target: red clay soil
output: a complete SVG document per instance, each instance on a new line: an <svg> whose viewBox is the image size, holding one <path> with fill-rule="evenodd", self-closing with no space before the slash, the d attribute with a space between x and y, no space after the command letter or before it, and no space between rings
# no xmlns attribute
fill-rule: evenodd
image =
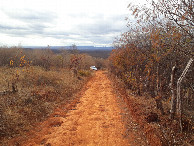
<svg viewBox="0 0 194 146"><path fill-rule="evenodd" d="M122 120L121 110L119 106L110 81L107 76L103 71L97 71L96 74L86 85L87 89L80 93L81 98L79 102L75 101L77 103L75 107L69 106L71 109L66 114L66 106L56 110L56 112L52 114L52 116L45 121L41 123L37 127L34 131L30 133L25 136L16 139L12 141L11 145L33 146L38 145L55 146L84 145L82 146L91 145L97 145L102 146L104 145L109 146L113 146L122 145L120 146L130 145L128 139L124 136L125 128L124 124Z"/></svg>

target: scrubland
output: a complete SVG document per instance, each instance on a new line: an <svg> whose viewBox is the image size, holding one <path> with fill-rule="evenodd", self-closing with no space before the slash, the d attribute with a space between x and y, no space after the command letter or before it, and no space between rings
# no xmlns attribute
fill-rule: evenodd
<svg viewBox="0 0 194 146"><path fill-rule="evenodd" d="M155 1L148 1L148 3L142 6L131 3L128 7L136 22L131 21L131 17L127 18L128 23L127 25L129 29L114 41L115 48L109 58L110 63L109 68L110 73L123 84L122 89L125 93L129 93L126 99L127 105L132 106L130 95L137 97L132 100L136 102L137 108L141 103L139 115L144 114L148 123L154 123L161 128L163 135L166 136L167 145L193 145L194 141L191 135L193 131L194 111L194 97L193 99L194 91L194 43L193 27L194 23L193 14L193 4L190 0L186 1L172 1L174 0L164 1L157 0ZM145 114L145 112L148 107L150 108Z"/></svg>
<svg viewBox="0 0 194 146"><path fill-rule="evenodd" d="M34 124L43 120L49 116L55 108L62 104L66 104L72 99L74 94L78 92L92 75L94 72L89 70L90 65L105 66L104 60L92 57L86 54L79 54L74 51L74 53L70 52L66 50L61 50L59 54L53 53L51 49L34 50L30 50L14 47L11 48L3 47L0 50L0 120L0 142L6 141L6 140L16 136L21 135L26 132L33 128Z"/></svg>

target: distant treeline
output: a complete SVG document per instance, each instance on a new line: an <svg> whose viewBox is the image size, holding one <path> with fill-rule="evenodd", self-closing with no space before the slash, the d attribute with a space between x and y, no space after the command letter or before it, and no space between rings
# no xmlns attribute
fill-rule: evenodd
<svg viewBox="0 0 194 146"><path fill-rule="evenodd" d="M108 52L100 51L81 51L76 48L71 49L67 50L63 49L60 50L56 49L52 49L48 48L44 49L32 49L28 48L10 47L11 48L5 47L1 47L0 50L0 66L9 66L13 63L12 67L18 67L21 63L21 59L25 60L25 65L28 64L35 66L40 66L48 70L53 67L62 68L70 68L85 69L89 69L89 67L95 65L99 68L105 68L106 64L104 59L102 58L107 58L108 56Z"/></svg>
<svg viewBox="0 0 194 146"><path fill-rule="evenodd" d="M109 54L113 51L111 50L76 50L76 51L81 54L87 54L91 56L97 58L101 58L106 59L111 55ZM64 50L56 49L51 49L54 53L58 54L62 52ZM75 51L75 50L69 49L65 50L68 52L70 52Z"/></svg>
<svg viewBox="0 0 194 146"><path fill-rule="evenodd" d="M80 50L80 53L84 54L82 53L84 53L88 54L93 57L106 59L107 58L109 57L112 50Z"/></svg>

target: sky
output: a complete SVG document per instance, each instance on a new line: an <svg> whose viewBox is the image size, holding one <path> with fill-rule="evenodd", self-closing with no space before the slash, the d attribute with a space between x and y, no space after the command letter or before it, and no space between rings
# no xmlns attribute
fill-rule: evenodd
<svg viewBox="0 0 194 146"><path fill-rule="evenodd" d="M115 38L123 32L127 30L125 17L129 17L130 13L127 7L130 2L136 2L139 0L0 0L0 46L6 45L7 46L48 46L46 45L55 46L66 46L70 45L75 44L79 46L111 46Z"/></svg>

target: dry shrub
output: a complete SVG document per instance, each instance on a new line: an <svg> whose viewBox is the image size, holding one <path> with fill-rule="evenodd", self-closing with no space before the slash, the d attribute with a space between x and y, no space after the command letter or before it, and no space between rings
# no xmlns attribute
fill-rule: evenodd
<svg viewBox="0 0 194 146"><path fill-rule="evenodd" d="M78 72L80 76L84 77L88 77L91 76L91 71L85 70L79 70Z"/></svg>
<svg viewBox="0 0 194 146"><path fill-rule="evenodd" d="M82 59L82 60L80 64L80 68L84 70L88 70L90 66L96 65L95 64L95 63L94 59L90 56L86 54L81 55L83 56Z"/></svg>
<svg viewBox="0 0 194 146"><path fill-rule="evenodd" d="M0 67L0 91L7 90L12 90L9 86L14 80L17 86L18 92L2 95L0 95L0 144L7 138L17 136L15 135L21 134L25 131L27 131L31 128L34 123L42 120L46 118L53 110L57 105L63 104L67 102L71 99L72 95L80 89L86 79L84 75L81 80L76 77L73 77L70 70L64 69L60 69L57 71L53 70L47 71L41 67L36 67L32 66L30 67L12 68ZM85 71L84 74L88 76L89 72Z"/></svg>
<svg viewBox="0 0 194 146"><path fill-rule="evenodd" d="M125 102L128 107L128 109L130 112L130 117L133 117L133 120L142 127L142 129L150 145L160 145L159 142L164 146L169 145L183 145L183 144L186 140L188 143L192 143L193 130L192 125L193 125L193 121L191 119L184 115L182 121L183 119L183 133L180 133L180 128L178 118L172 121L169 117L168 112L170 108L170 107L165 106L169 103L163 103L165 108L165 115L162 115L160 111L157 108L154 98L150 98L147 96L139 96L132 94L132 91L126 88L125 84L117 77L112 74L108 74L113 82L113 88L114 86L116 92L121 99ZM126 126L130 126L132 125L128 125Z"/></svg>
<svg viewBox="0 0 194 146"><path fill-rule="evenodd" d="M107 64L108 66L107 61L108 60L101 58L96 58L95 60L95 64L98 69L102 69L102 70L107 68Z"/></svg>

